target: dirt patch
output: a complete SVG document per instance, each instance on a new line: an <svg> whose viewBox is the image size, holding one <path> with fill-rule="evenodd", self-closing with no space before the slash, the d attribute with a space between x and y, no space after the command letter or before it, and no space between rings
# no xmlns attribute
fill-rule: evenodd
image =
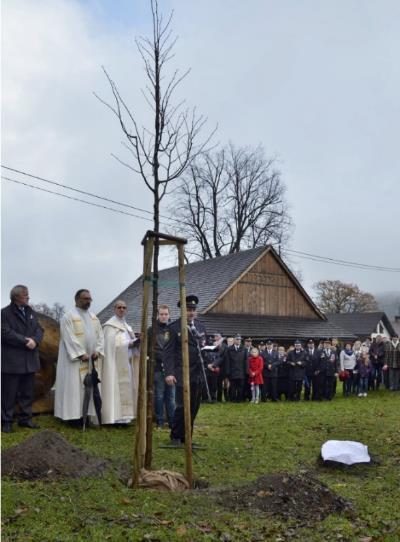
<svg viewBox="0 0 400 542"><path fill-rule="evenodd" d="M6 450L2 454L2 476L8 476L28 480L32 480L44 478L85 477L97 475L102 472L108 465L107 461L94 457L71 444L56 431L44 430L21 443Z"/></svg>
<svg viewBox="0 0 400 542"><path fill-rule="evenodd" d="M344 512L350 515L354 514L351 504L331 491L328 487L308 473L295 475L284 473L259 477L255 482L238 487L225 490L218 490L217 500L220 505L236 511L245 509L262 511L274 515L282 516L288 519L311 521L321 520L332 513Z"/></svg>

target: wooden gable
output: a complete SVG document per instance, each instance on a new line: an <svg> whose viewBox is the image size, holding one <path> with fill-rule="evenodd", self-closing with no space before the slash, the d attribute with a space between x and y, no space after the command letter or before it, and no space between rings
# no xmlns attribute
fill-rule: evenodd
<svg viewBox="0 0 400 542"><path fill-rule="evenodd" d="M268 248L218 299L203 311L203 313L230 314L244 314L276 316L285 316L325 320L324 316L318 310L294 276L272 248Z"/></svg>

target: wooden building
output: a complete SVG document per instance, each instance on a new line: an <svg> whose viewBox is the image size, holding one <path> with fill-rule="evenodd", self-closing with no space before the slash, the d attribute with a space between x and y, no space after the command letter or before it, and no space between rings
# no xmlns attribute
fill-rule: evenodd
<svg viewBox="0 0 400 542"><path fill-rule="evenodd" d="M310 338L337 337L341 339L355 339L354 335L328 319L317 307L291 271L271 246L265 246L208 260L191 263L185 266L186 286L187 294L196 294L199 298L198 314L209 334L219 331L226 337L238 333L256 340L274 339L284 343L292 342L296 338L305 339ZM136 332L140 330L143 279L140 277L116 297L113 301L98 314L100 321L104 322L113 315L113 307L116 299L124 299L128 306L128 321ZM170 308L172 321L180 315L176 304L179 298L178 279L178 267L173 267L159 271L159 304L167 304Z"/></svg>

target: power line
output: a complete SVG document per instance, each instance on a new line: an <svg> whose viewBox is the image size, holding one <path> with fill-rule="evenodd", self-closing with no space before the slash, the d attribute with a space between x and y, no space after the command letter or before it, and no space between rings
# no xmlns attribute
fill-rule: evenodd
<svg viewBox="0 0 400 542"><path fill-rule="evenodd" d="M133 217L148 221L153 222L152 219L133 214L128 212L117 209L112 208L99 204L98 204L70 196L64 194L39 187L13 179L9 178L5 176L1 176L2 179L18 184L34 189L54 195L60 196L70 200L77 201L81 203L85 203L85 204L104 209L117 213L122 214Z"/></svg>
<svg viewBox="0 0 400 542"><path fill-rule="evenodd" d="M101 200L105 201L138 211L151 215L154 214L150 211L105 197L79 189L48 179L20 170L3 165L1 167L9 171L16 173L54 185L72 191ZM169 216L160 215L160 217L180 222L179 220ZM31 187L34 185L26 185Z"/></svg>
<svg viewBox="0 0 400 542"><path fill-rule="evenodd" d="M343 260L290 249L284 249L284 252L291 253L299 258L313 261L354 268L367 270L371 270L387 272L400 272L400 268L385 267ZM17 169L2 165L1 167L8 170L70 190L79 193L98 199L143 212L148 214L152 214L149 210L143 209L107 198L85 191L71 187L67 185L25 172ZM144 217L102 205L97 204L56 192L48 190L17 180L2 176L3 179L31 188L35 189L72 200L108 210L117 213L152 222L152 220ZM160 217L183 224L190 225L186 222L166 215L160 215ZM162 225L167 225L163 221Z"/></svg>

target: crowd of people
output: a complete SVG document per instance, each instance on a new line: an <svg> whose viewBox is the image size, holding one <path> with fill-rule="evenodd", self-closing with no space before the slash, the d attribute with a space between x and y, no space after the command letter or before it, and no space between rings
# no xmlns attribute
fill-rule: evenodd
<svg viewBox="0 0 400 542"><path fill-rule="evenodd" d="M218 333L211 339L214 349L207 354L207 381L210 397L213 402L229 401L236 402L249 401L253 403L282 400L299 401L303 395L305 401L312 400L316 401L331 400L336 395L338 380L343 382L343 397L354 395L365 398L370 390L378 390L381 385L392 391L399 391L400 355L400 343L397 335L390 339L384 336L378 335L372 340L368 338L362 342L358 340L353 343L348 341L342 346L337 339L324 339L316 342L311 338L303 342L296 338L287 349L272 339L262 341L255 345L250 337L246 338L243 345L241 335L225 339Z"/></svg>
<svg viewBox="0 0 400 542"><path fill-rule="evenodd" d="M240 334L226 338L219 332L207 337L206 328L197 317L198 296L188 295L186 301L190 382L190 402L192 427L202 400L237 403L247 401L253 404L268 401L275 402L280 400L299 401L303 395L305 401L331 401L337 391L338 379L343 382L343 396L366 397L370 390L377 390L382 385L393 391L400 390L400 345L398 335L389 339L380 335L371 340L348 342L341 347L338 340L327 338L317 343L311 338L304 343L296 338L288 348L271 339L255 343L249 336L242 341ZM89 289L79 289L75 295L75 306L66 313L60 322L60 339L55 389L54 416L80 428L86 415L99 419L99 404L87 396L87 376L94 371L99 377L101 400L101 423L127 426L136 416L138 385L138 352L140 340L127 321L127 303L121 298L114 303L114 315L102 325L90 308L92 299ZM34 374L40 369L38 350L43 334L37 315L29 305L29 293L26 286L18 285L11 290L11 304L2 310L2 432L12 432L15 403L20 405L19 425L31 429L40 427L32 420ZM154 361L154 409L157 428L169 427L172 446L182 446L185 440L183 393L181 318L171 323L169 306L160 304L156 329L148 328L148 355Z"/></svg>

